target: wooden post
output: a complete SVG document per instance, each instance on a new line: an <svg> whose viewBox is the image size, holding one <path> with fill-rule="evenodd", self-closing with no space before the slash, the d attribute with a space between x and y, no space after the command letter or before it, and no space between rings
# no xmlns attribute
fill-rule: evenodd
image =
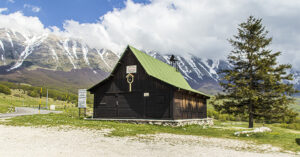
<svg viewBox="0 0 300 157"><path fill-rule="evenodd" d="M46 109L48 109L48 88L47 90L47 94L46 105Z"/></svg>
<svg viewBox="0 0 300 157"><path fill-rule="evenodd" d="M81 108L77 108L79 109L79 118L80 120L81 112L82 112ZM85 107L83 111L84 113L84 119L86 116L86 109Z"/></svg>
<svg viewBox="0 0 300 157"><path fill-rule="evenodd" d="M80 108L78 108L79 110L79 120L80 118Z"/></svg>

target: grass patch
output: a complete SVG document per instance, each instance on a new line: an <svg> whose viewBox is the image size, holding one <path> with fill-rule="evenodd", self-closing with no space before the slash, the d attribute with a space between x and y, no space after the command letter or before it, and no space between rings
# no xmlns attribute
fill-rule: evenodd
<svg viewBox="0 0 300 157"><path fill-rule="evenodd" d="M58 127L67 126L79 128L86 128L99 130L104 129L112 129L112 132L107 136L134 136L138 134L144 134L167 133L185 135L191 135L213 137L236 139L250 141L260 144L269 144L291 151L300 151L300 147L295 142L295 138L300 138L300 133L292 132L292 130L280 127L280 125L274 124L269 124L264 126L270 127L273 131L269 133L263 133L255 134L251 136L247 137L237 137L233 135L235 131L248 130L246 129L241 129L241 127L247 127L247 122L231 122L229 121L225 122L215 121L215 126L208 128L196 125L193 125L181 127L173 127L153 125L137 124L122 123L109 121L92 121L80 119L79 120L77 108L68 108L64 113L60 114L36 115L17 117L12 118L9 120L0 122L0 124L4 125L23 126L32 126L37 127L41 126L52 127ZM255 124L256 127L262 126L264 124Z"/></svg>
<svg viewBox="0 0 300 157"><path fill-rule="evenodd" d="M0 113L14 112L13 108L16 107L33 107L37 108L39 106L40 98L31 97L26 94L23 90L19 90L15 89L10 91L13 92L9 95L6 95L2 93L0 93ZM67 107L75 107L75 104L64 102L66 101L55 100L51 98L48 98L48 108L50 104L52 104L56 105L56 108L61 110L62 109L66 106ZM46 98L44 97L42 97L42 103L41 107L46 107Z"/></svg>

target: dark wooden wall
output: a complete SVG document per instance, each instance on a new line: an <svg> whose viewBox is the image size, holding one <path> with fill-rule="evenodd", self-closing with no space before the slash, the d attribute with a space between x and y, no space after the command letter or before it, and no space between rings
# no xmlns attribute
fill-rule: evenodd
<svg viewBox="0 0 300 157"><path fill-rule="evenodd" d="M174 94L174 98L173 105L174 103L173 112L173 119L188 119L203 118L207 118L207 107L206 100L205 98L195 94L182 91L175 91Z"/></svg>
<svg viewBox="0 0 300 157"><path fill-rule="evenodd" d="M112 74L112 76L94 91L94 117L105 118L146 118L165 119L169 119L172 117L171 112L172 107L171 106L173 98L173 94L172 87L156 79L149 76L142 67L134 55L129 49L124 54L124 55L119 62L115 70ZM129 92L129 86L126 80L126 65L137 65L137 73L134 74L134 81L132 84L132 92ZM149 92L149 97L144 97L145 92Z"/></svg>

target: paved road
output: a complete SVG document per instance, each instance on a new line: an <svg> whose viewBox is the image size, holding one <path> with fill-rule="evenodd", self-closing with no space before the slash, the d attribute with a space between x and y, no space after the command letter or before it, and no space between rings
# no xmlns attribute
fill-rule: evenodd
<svg viewBox="0 0 300 157"><path fill-rule="evenodd" d="M39 111L37 108L19 107L16 107L15 110L16 111L12 113L0 114L0 118L14 117L18 116L31 115L38 114L38 110ZM61 113L63 111L56 111L44 110L40 110L40 115L41 114L57 113Z"/></svg>

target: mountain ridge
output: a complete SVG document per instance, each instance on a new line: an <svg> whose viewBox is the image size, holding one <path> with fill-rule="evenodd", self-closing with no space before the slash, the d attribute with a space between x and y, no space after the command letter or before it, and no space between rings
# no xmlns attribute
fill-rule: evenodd
<svg viewBox="0 0 300 157"><path fill-rule="evenodd" d="M113 68L119 59L120 55L107 49L100 49L92 48L79 40L65 37L57 36L53 34L29 35L25 35L18 32L7 29L0 28L0 80L29 83L34 81L36 85L43 85L39 79L37 74L43 76L44 82L49 82L54 85L57 84L60 86L72 84L70 87L89 87L105 78ZM188 55L180 56L176 56L178 68L191 87L195 89L200 90L209 94L214 94L221 91L221 87L219 86L218 82L221 77L218 73L221 69L226 69L231 67L225 60L201 58L190 54ZM169 64L169 59L171 55L166 55L162 53L154 51L144 51L144 52L157 59ZM294 84L296 88L300 89L300 72L295 70L291 70L290 73L294 74L294 80L289 82ZM52 77L57 77L63 84L57 81ZM79 78L75 78L77 74ZM36 78L30 77L35 76Z"/></svg>

